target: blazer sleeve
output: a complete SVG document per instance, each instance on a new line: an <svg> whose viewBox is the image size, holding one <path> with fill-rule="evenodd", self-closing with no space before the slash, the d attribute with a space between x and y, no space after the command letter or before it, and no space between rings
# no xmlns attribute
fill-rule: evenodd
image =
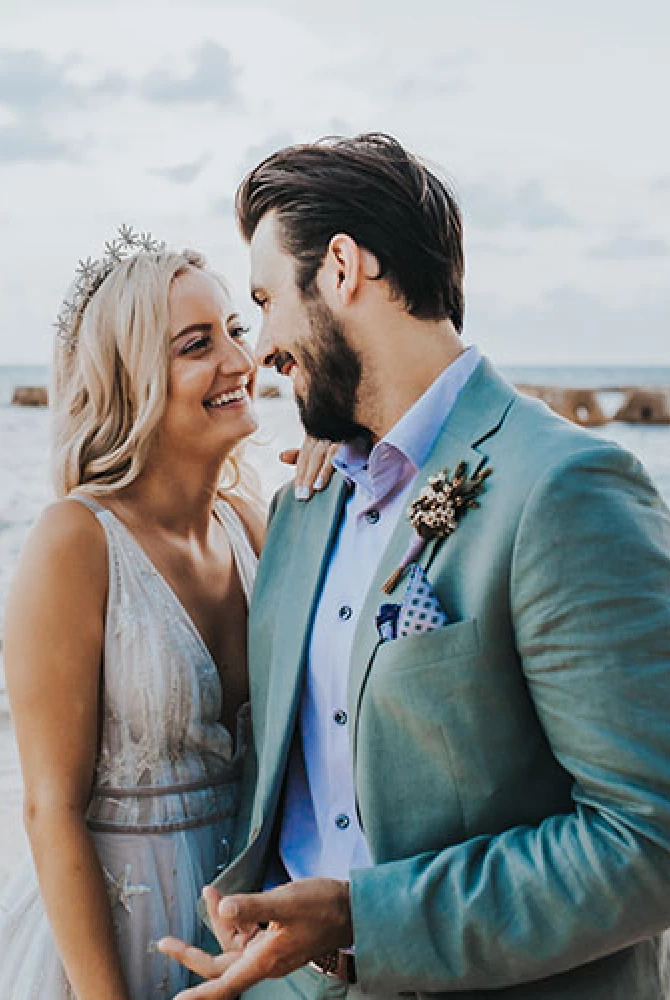
<svg viewBox="0 0 670 1000"><path fill-rule="evenodd" d="M556 465L531 490L518 526L510 574L510 609L520 661L539 719L556 758L572 778L572 811L548 817L536 827L518 826L492 836L480 836L439 851L352 872L351 892L358 974L364 990L458 991L501 988L551 976L621 949L670 925L670 514L635 458L603 442Z"/></svg>

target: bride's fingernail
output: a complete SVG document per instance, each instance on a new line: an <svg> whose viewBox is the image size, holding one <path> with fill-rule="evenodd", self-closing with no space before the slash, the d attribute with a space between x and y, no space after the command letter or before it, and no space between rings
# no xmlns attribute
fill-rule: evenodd
<svg viewBox="0 0 670 1000"><path fill-rule="evenodd" d="M313 487L314 491L320 491L324 489L324 481L321 476L318 476L314 482Z"/></svg>
<svg viewBox="0 0 670 1000"><path fill-rule="evenodd" d="M297 500L301 501L305 501L309 499L310 493L309 488L305 486L295 486L295 496Z"/></svg>

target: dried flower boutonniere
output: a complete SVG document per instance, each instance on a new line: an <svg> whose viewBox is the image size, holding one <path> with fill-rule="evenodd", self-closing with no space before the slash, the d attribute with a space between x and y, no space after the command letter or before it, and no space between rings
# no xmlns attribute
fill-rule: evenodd
<svg viewBox="0 0 670 1000"><path fill-rule="evenodd" d="M430 540L443 540L455 531L459 520L468 509L479 507L478 496L482 493L486 479L491 475L493 470L486 465L469 478L467 474L467 463L460 461L450 479L448 467L437 474L429 477L428 484L418 497L410 505L408 515L416 533L401 563L383 584L382 589L386 594L391 594L410 565L417 560Z"/></svg>

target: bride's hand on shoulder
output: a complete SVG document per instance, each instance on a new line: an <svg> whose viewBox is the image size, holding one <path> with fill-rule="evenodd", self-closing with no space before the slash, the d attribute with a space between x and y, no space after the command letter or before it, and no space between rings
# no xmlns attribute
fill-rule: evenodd
<svg viewBox="0 0 670 1000"><path fill-rule="evenodd" d="M296 466L294 486L295 495L298 500L307 501L316 493L326 489L331 481L334 470L332 461L341 444L315 439L306 435L303 445L299 448L283 450L280 454L280 458L283 463Z"/></svg>

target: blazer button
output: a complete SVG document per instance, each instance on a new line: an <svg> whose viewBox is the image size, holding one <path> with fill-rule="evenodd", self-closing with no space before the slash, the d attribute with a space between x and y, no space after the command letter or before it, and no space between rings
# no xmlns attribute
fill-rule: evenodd
<svg viewBox="0 0 670 1000"><path fill-rule="evenodd" d="M345 830L349 827L350 823L349 817L345 814L340 814L336 817L335 824L339 830Z"/></svg>
<svg viewBox="0 0 670 1000"><path fill-rule="evenodd" d="M347 605L344 605L340 607L338 614L341 621L346 621L350 620L353 614L351 607Z"/></svg>

